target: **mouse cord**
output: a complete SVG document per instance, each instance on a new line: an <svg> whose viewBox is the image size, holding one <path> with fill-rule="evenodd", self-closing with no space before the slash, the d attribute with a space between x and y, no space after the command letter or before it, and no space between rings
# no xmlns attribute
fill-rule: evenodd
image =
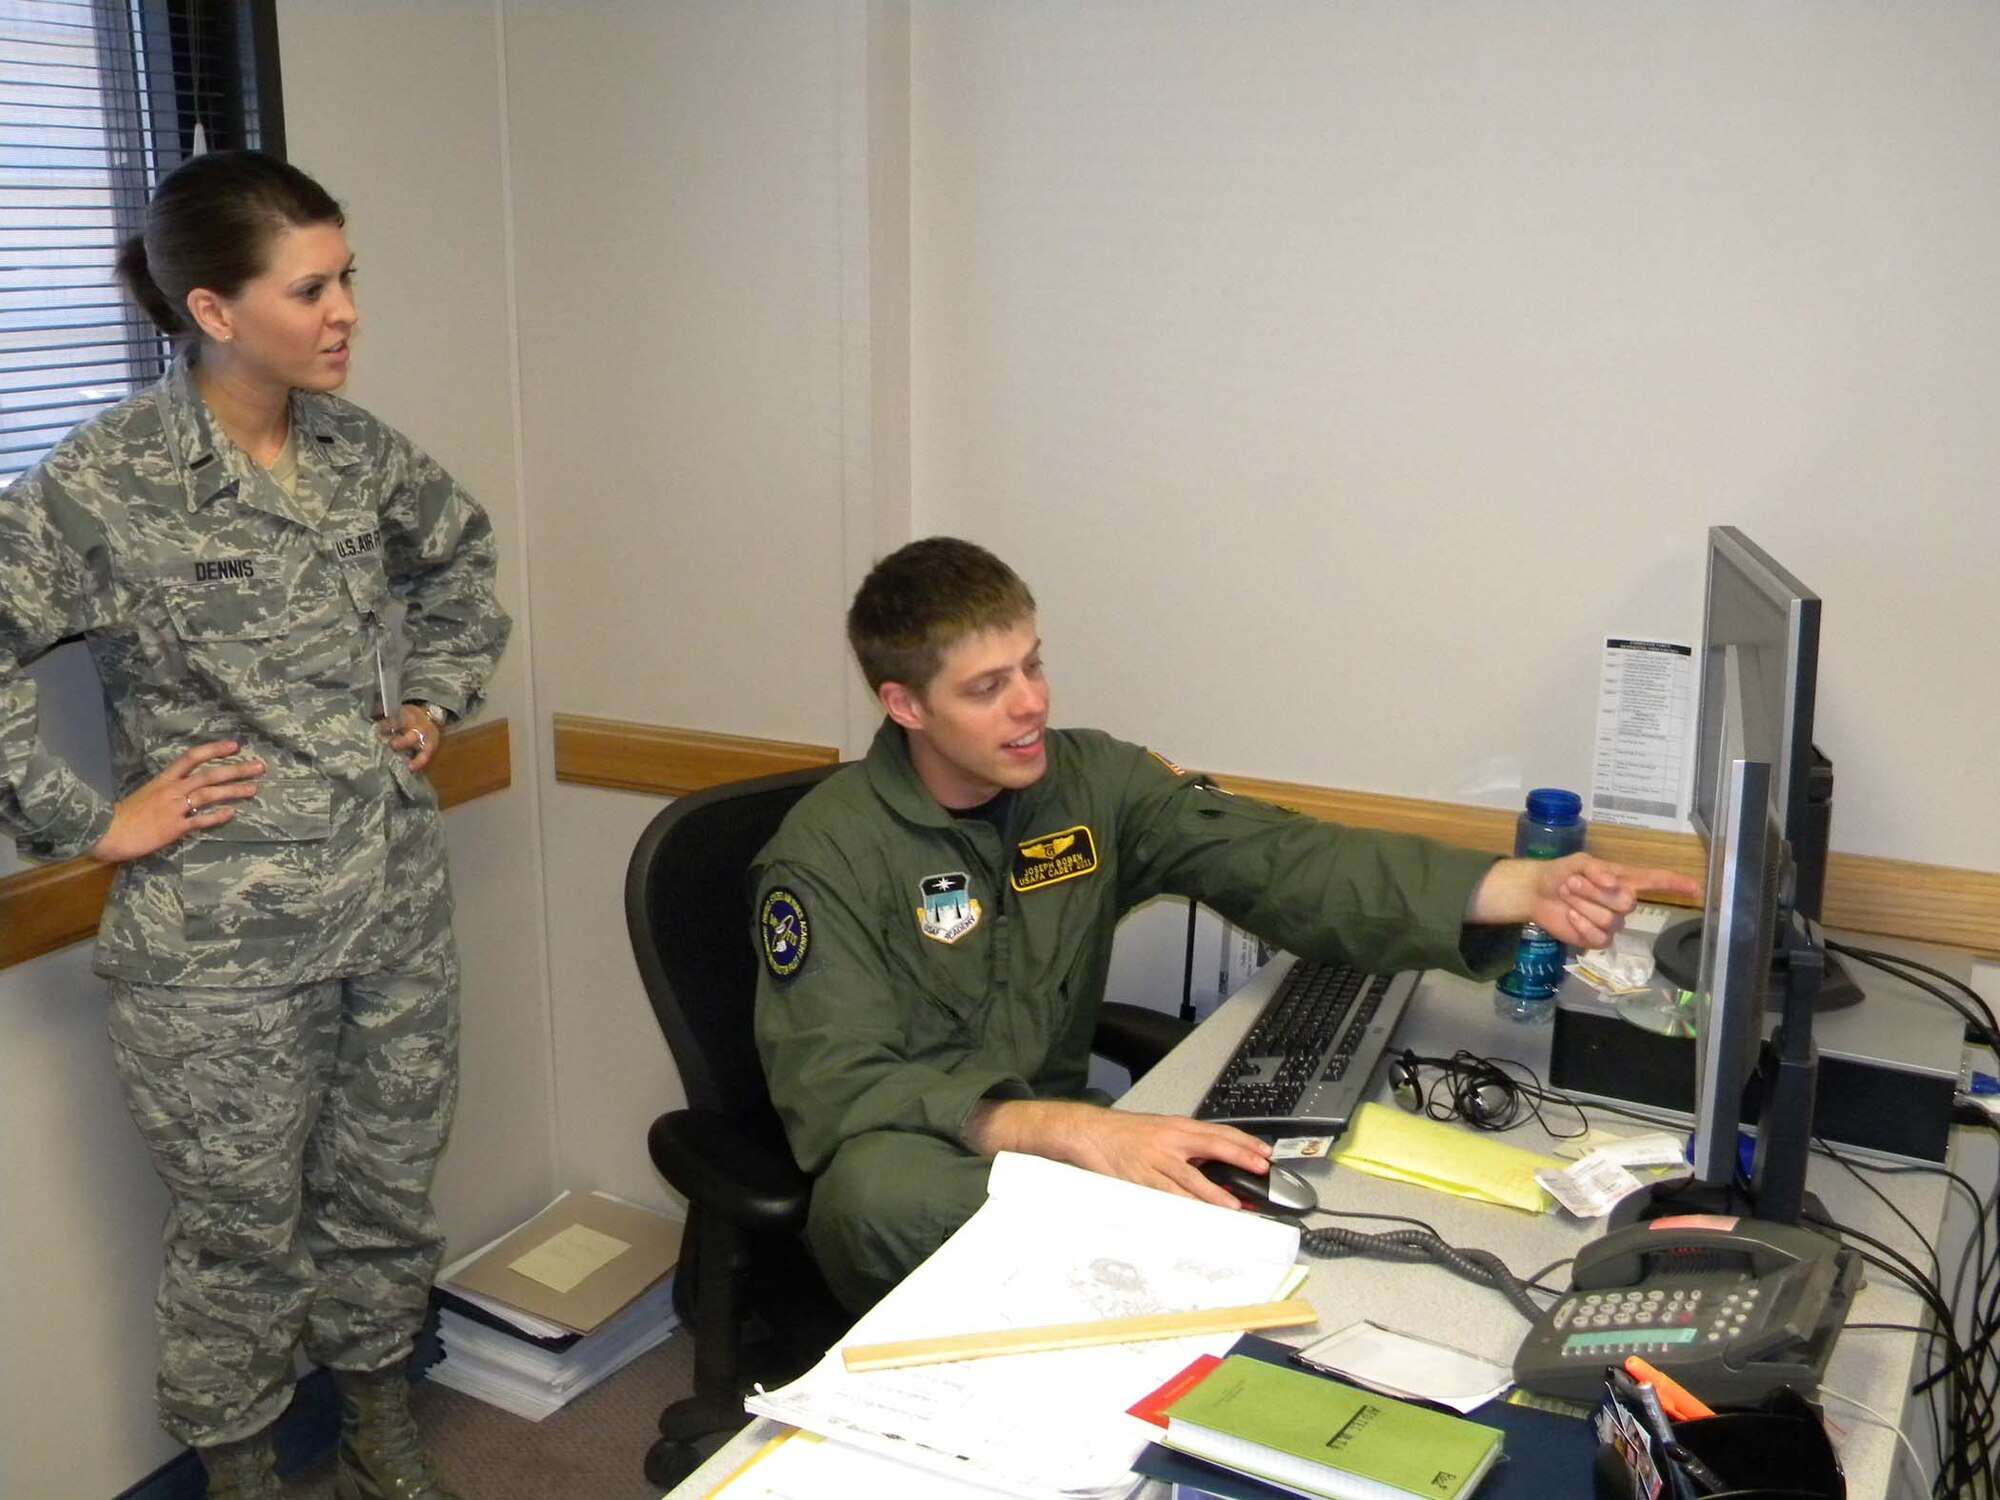
<svg viewBox="0 0 2000 1500"><path fill-rule="evenodd" d="M1311 1255L1326 1258L1359 1255L1390 1259L1435 1263L1471 1281L1495 1288L1532 1323L1542 1320L1542 1310L1499 1257L1485 1250L1452 1246L1435 1234L1413 1229L1371 1234L1332 1225L1303 1232L1300 1245Z"/></svg>

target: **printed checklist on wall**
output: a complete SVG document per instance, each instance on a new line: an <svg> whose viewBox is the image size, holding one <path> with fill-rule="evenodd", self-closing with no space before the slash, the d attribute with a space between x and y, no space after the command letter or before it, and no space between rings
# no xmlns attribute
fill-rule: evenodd
<svg viewBox="0 0 2000 1500"><path fill-rule="evenodd" d="M1601 671L1589 817L1598 822L1679 831L1685 827L1692 766L1690 737L1695 708L1691 646L1683 643L1607 637Z"/></svg>

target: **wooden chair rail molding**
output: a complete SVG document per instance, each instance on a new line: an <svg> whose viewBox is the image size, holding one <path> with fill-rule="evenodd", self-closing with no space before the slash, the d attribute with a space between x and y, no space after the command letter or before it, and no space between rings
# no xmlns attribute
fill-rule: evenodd
<svg viewBox="0 0 2000 1500"><path fill-rule="evenodd" d="M94 937L113 873L110 867L79 858L0 879L0 970ZM433 779L442 805L447 808L501 790L511 785L511 746L508 722L503 719L471 726L451 736L450 753L442 758Z"/></svg>
<svg viewBox="0 0 2000 1500"><path fill-rule="evenodd" d="M832 763L839 758L834 748L559 714L555 716L555 768L558 781L673 796L720 782ZM1962 948L1987 956L2000 956L2000 874L1835 853L1830 859L1824 914L1828 926ZM1511 811L1316 787L1217 773L1217 782L1234 791L1345 824L1419 834L1496 853L1511 850L1515 815ZM1598 825L1589 833L1592 851L1628 863L1669 868L1700 877L1705 873L1700 844L1692 835Z"/></svg>
<svg viewBox="0 0 2000 1500"><path fill-rule="evenodd" d="M840 754L832 747L761 739L559 713L553 717L555 773L557 781L674 797L723 783L836 763Z"/></svg>

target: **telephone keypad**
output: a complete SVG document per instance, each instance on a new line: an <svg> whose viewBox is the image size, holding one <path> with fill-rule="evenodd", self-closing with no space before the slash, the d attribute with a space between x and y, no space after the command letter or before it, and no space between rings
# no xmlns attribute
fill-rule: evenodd
<svg viewBox="0 0 2000 1500"><path fill-rule="evenodd" d="M1550 1314L1554 1329L1567 1331L1560 1350L1562 1358L1601 1362L1628 1354L1662 1353L1687 1346L1692 1341L1717 1342L1742 1332L1759 1293L1756 1287L1738 1287L1720 1292L1712 1286L1655 1287L1573 1293L1559 1302Z"/></svg>

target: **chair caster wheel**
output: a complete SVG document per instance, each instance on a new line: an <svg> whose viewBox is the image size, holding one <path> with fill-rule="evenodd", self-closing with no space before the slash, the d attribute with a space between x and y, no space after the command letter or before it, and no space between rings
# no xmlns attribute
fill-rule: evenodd
<svg viewBox="0 0 2000 1500"><path fill-rule="evenodd" d="M644 1474L649 1483L666 1491L676 1487L704 1462L704 1456L696 1445L690 1442L661 1438L652 1444L645 1457Z"/></svg>

